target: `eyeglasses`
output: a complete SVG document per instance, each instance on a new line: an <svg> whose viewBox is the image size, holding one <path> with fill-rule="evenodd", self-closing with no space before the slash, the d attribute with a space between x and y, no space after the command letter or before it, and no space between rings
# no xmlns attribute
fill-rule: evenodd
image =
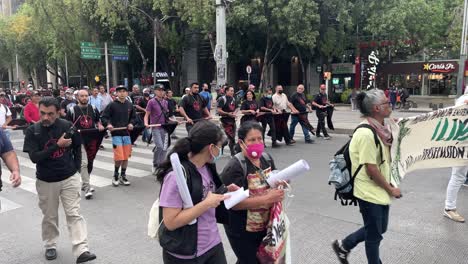
<svg viewBox="0 0 468 264"><path fill-rule="evenodd" d="M379 107L381 105L391 105L391 102L388 101L380 104L379 103Z"/></svg>

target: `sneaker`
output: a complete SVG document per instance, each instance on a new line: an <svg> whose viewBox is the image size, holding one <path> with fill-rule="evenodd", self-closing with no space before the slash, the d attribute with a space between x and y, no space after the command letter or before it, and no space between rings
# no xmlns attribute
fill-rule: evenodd
<svg viewBox="0 0 468 264"><path fill-rule="evenodd" d="M295 144L297 142L293 139L291 139L290 143Z"/></svg>
<svg viewBox="0 0 468 264"><path fill-rule="evenodd" d="M119 179L119 184L126 186L129 186L130 184L131 183L127 180L126 175L121 175L121 177Z"/></svg>
<svg viewBox="0 0 468 264"><path fill-rule="evenodd" d="M76 263L83 263L96 259L96 255L92 253L88 252L90 251L86 251L84 252L77 258Z"/></svg>
<svg viewBox="0 0 468 264"><path fill-rule="evenodd" d="M465 182L464 181L463 186L468 187L468 177Z"/></svg>
<svg viewBox="0 0 468 264"><path fill-rule="evenodd" d="M91 190L87 190L89 191L85 192L85 199L90 200L88 199L92 199L93 195L93 191L92 193Z"/></svg>
<svg viewBox="0 0 468 264"><path fill-rule="evenodd" d="M100 150L103 150L104 148L103 144L102 146L101 144L99 147Z"/></svg>
<svg viewBox="0 0 468 264"><path fill-rule="evenodd" d="M112 184L114 187L118 187L119 185L119 180L118 176L114 176L113 181L112 179Z"/></svg>
<svg viewBox="0 0 468 264"><path fill-rule="evenodd" d="M278 143L274 142L272 144L272 148L278 148L280 145Z"/></svg>
<svg viewBox="0 0 468 264"><path fill-rule="evenodd" d="M157 167L154 167L153 165L152 170L152 175L155 176L157 175Z"/></svg>
<svg viewBox="0 0 468 264"><path fill-rule="evenodd" d="M84 191L85 195L85 198L88 200L92 198L93 194L93 192L92 192L90 187L85 187L83 191Z"/></svg>
<svg viewBox="0 0 468 264"><path fill-rule="evenodd" d="M53 260L57 258L57 252L55 248L48 248L50 249L46 249L45 254L46 261L47 260Z"/></svg>
<svg viewBox="0 0 468 264"><path fill-rule="evenodd" d="M465 219L455 210L457 209L449 210L445 209L444 212L444 216L456 222L464 223L465 221Z"/></svg>
<svg viewBox="0 0 468 264"><path fill-rule="evenodd" d="M347 264L349 263L347 259L349 252L344 250L340 245L341 243L341 241L336 240L332 243L332 247L341 264Z"/></svg>
<svg viewBox="0 0 468 264"><path fill-rule="evenodd" d="M332 138L330 136L326 136L325 135L324 140L330 140Z"/></svg>
<svg viewBox="0 0 468 264"><path fill-rule="evenodd" d="M304 141L306 142L304 143L309 144L314 144L314 140L310 139L308 139Z"/></svg>

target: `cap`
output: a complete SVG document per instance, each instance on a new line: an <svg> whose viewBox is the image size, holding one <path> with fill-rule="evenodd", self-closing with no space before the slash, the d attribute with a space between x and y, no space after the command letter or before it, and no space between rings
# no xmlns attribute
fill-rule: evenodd
<svg viewBox="0 0 468 264"><path fill-rule="evenodd" d="M116 87L115 90L116 91L123 90L121 89L128 91L127 87L123 85L120 85Z"/></svg>
<svg viewBox="0 0 468 264"><path fill-rule="evenodd" d="M161 84L156 84L155 87L156 90L164 90L164 86Z"/></svg>
<svg viewBox="0 0 468 264"><path fill-rule="evenodd" d="M184 91L190 91L190 88L188 87L184 89L186 90Z"/></svg>

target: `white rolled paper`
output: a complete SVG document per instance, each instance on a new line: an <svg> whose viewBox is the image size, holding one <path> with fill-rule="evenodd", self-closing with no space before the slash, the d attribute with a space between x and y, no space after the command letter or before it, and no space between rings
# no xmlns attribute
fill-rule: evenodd
<svg viewBox="0 0 468 264"><path fill-rule="evenodd" d="M223 195L228 195L230 196L228 199L224 200L225 207L229 210L230 209L239 203L243 201L249 197L249 190L244 190L244 188L242 187L236 191L227 193Z"/></svg>
<svg viewBox="0 0 468 264"><path fill-rule="evenodd" d="M301 159L293 164L282 170L278 172L274 173L270 173L270 174L267 180L268 184L272 187L276 187L278 181L287 181L300 175L310 170L310 166L309 165L306 161Z"/></svg>
<svg viewBox="0 0 468 264"><path fill-rule="evenodd" d="M176 181L181 198L183 202L183 205L184 209L193 207L193 202L188 188L187 181L186 177L185 177L179 157L177 153L173 153L170 157L171 164L174 172L175 172L176 176ZM193 224L196 223L196 219L195 219L189 224Z"/></svg>

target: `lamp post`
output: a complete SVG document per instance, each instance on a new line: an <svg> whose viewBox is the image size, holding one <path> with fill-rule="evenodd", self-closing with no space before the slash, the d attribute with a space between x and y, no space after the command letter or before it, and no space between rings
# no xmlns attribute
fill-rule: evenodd
<svg viewBox="0 0 468 264"><path fill-rule="evenodd" d="M154 43L153 58L153 65L154 63L153 70L153 74L152 72L153 78L153 85L155 85L157 80L156 74L157 72L157 66L156 68L157 62L157 34L158 24L160 23L164 23L166 20L176 16L170 16L164 15L163 18L159 19L157 17L153 17L143 10L137 7L130 5L127 4L127 6L132 8L138 11L144 15L151 21L152 21L153 29L153 39Z"/></svg>
<svg viewBox="0 0 468 264"><path fill-rule="evenodd" d="M457 94L456 92L457 97L462 95L464 75L465 63L467 56L467 45L466 40L468 32L467 31L468 23L467 10L468 0L464 0L463 19L462 33L461 40L460 55L459 64L459 68L457 80Z"/></svg>

